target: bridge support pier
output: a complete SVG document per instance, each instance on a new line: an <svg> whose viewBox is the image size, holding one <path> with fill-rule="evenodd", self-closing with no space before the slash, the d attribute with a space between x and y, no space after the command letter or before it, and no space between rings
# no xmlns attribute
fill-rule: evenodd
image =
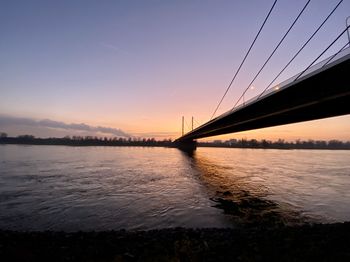
<svg viewBox="0 0 350 262"><path fill-rule="evenodd" d="M192 152L196 150L197 146L197 141L195 140L177 140L173 142L174 147L175 147L183 151L188 152Z"/></svg>

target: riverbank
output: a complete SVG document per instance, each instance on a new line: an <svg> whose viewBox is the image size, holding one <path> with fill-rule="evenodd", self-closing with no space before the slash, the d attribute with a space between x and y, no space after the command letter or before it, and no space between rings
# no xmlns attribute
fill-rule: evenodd
<svg viewBox="0 0 350 262"><path fill-rule="evenodd" d="M131 138L127 139L123 138L109 138L87 137L77 137L69 138L71 137L55 138L35 138L34 136L24 135L25 136L11 137L0 137L0 145L8 145L12 144L17 145L55 145L64 146L85 147L89 146L134 147L179 147L179 144L174 143L171 139L159 140L151 139ZM311 140L305 141L297 140L293 142L288 142L280 139L276 141L259 140L253 139L249 140L243 139L239 140L235 139L224 141L218 140L211 142L196 142L194 147L231 148L267 149L305 149L328 150L350 150L350 141L345 142L345 141L332 140L328 141L317 141Z"/></svg>
<svg viewBox="0 0 350 262"><path fill-rule="evenodd" d="M79 232L74 233L54 232L28 232L0 231L0 256L2 261L350 261L350 223L338 223L334 224L322 224L272 228L257 227L232 229L190 229L178 228L144 231L135 231Z"/></svg>

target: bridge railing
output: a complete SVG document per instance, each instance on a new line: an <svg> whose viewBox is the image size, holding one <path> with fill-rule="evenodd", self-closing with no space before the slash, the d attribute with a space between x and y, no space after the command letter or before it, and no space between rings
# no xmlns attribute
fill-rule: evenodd
<svg viewBox="0 0 350 262"><path fill-rule="evenodd" d="M287 87L288 84L292 83L297 79L305 79L305 77L309 77L319 72L316 72L321 69L327 65L329 67L338 63L342 61L344 57L350 54L350 48L346 48L340 52L325 59L319 62L312 66L300 75L300 73L297 74L278 84L273 87L268 89L265 93L264 96L268 94Z"/></svg>
<svg viewBox="0 0 350 262"><path fill-rule="evenodd" d="M278 84L268 89L259 97L259 95L239 104L239 105L232 109L219 116L222 117L227 115L251 103L262 99L274 93L287 88L291 84L297 79L297 81L301 81L313 75L318 73L319 70L325 69L343 61L345 57L350 54L350 48L348 47L343 50L335 55L328 57L312 66L300 75L300 73L297 74Z"/></svg>

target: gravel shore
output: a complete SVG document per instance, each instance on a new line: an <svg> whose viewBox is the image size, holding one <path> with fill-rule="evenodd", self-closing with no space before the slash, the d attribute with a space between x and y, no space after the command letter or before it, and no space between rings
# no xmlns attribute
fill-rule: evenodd
<svg viewBox="0 0 350 262"><path fill-rule="evenodd" d="M350 223L337 223L335 224L322 224L272 228L257 227L234 229L194 229L176 228L146 231L130 231L82 232L69 233L63 232L28 232L0 231L0 261L350 261Z"/></svg>

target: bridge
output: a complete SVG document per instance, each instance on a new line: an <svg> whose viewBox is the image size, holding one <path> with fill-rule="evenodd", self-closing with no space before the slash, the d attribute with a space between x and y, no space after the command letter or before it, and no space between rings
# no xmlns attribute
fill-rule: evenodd
<svg viewBox="0 0 350 262"><path fill-rule="evenodd" d="M243 131L313 120L350 114L350 47L320 62L304 71L269 89L262 95L255 97L183 135L174 142L178 147L195 148L195 139Z"/></svg>

